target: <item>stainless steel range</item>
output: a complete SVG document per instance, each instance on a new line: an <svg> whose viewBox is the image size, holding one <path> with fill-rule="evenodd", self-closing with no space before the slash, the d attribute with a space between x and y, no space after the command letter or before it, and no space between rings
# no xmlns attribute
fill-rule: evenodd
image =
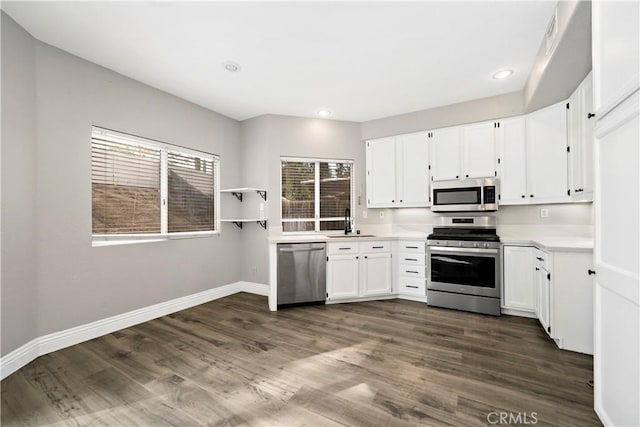
<svg viewBox="0 0 640 427"><path fill-rule="evenodd" d="M441 217L441 226L434 227L434 232L427 237L428 254L427 258L429 277L427 288L427 305L443 307L500 316L501 287L500 272L500 240L496 232L496 216L460 216L458 217Z"/></svg>

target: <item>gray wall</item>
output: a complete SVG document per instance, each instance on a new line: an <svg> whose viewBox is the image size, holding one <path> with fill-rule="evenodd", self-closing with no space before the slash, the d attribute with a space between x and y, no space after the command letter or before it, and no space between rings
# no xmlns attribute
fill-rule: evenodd
<svg viewBox="0 0 640 427"><path fill-rule="evenodd" d="M268 115L242 121L243 161L243 181L245 186L262 187L268 190L267 213L270 227L280 228L280 156L323 158L352 159L356 162L355 186L357 195L361 185L364 186L365 168L365 157L364 144L361 140L360 123L340 121L302 118L276 115ZM267 232L251 224L243 233L243 279L268 284L268 273ZM356 206L356 218L360 218L363 205ZM257 212L258 207L246 205L250 212Z"/></svg>
<svg viewBox="0 0 640 427"><path fill-rule="evenodd" d="M90 131L93 124L217 154L221 156L221 187L240 183L240 124L235 121L125 77L30 38L3 13L2 133L3 139L2 309L2 354L6 354L35 337L47 334L237 281L240 276L240 240L235 230L224 228L220 237L188 239L103 247L91 247ZM33 69L35 73L35 96L33 90Z"/></svg>
<svg viewBox="0 0 640 427"><path fill-rule="evenodd" d="M524 90L525 111L530 112L567 99L592 68L591 45L591 1L558 1L557 12L557 26L558 30L555 47L547 55L545 41L543 36L542 41Z"/></svg>
<svg viewBox="0 0 640 427"><path fill-rule="evenodd" d="M2 12L1 30L2 96L1 119L2 123L1 170L1 216L2 220L1 241L1 308L2 312L0 354L4 355L24 344L37 336L36 317L37 308L36 233L36 105L34 63L34 39Z"/></svg>
<svg viewBox="0 0 640 427"><path fill-rule="evenodd" d="M512 93L429 109L365 122L362 123L362 139L369 139L440 128L444 127L477 122L519 115L524 113L522 91Z"/></svg>

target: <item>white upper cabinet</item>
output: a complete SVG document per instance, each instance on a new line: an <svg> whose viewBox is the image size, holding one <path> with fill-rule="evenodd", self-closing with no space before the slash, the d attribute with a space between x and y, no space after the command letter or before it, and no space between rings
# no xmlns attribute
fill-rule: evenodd
<svg viewBox="0 0 640 427"><path fill-rule="evenodd" d="M366 142L367 184L367 207L372 208L393 206L396 198L396 162L395 157L396 153L395 142L395 137L391 137L372 140Z"/></svg>
<svg viewBox="0 0 640 427"><path fill-rule="evenodd" d="M429 133L430 165L432 181L486 177L496 175L496 154L495 143L496 123L493 121L433 130Z"/></svg>
<svg viewBox="0 0 640 427"><path fill-rule="evenodd" d="M568 123L568 135L569 157L568 169L569 189L572 200L581 201L591 201L593 197L593 130L595 122L595 115L593 110L592 89L592 78L590 73L569 98Z"/></svg>
<svg viewBox="0 0 640 427"><path fill-rule="evenodd" d="M396 137L396 174L397 206L402 207L423 207L428 206L429 198L428 144L426 132L420 132L411 134L401 135Z"/></svg>
<svg viewBox="0 0 640 427"><path fill-rule="evenodd" d="M366 141L367 180L367 208L404 207L428 207L429 191L428 152L427 131Z"/></svg>
<svg viewBox="0 0 640 427"><path fill-rule="evenodd" d="M497 127L497 123L492 121L463 126L461 127L462 137L462 165L461 178L476 178L492 176L496 176L496 161L495 138Z"/></svg>
<svg viewBox="0 0 640 427"><path fill-rule="evenodd" d="M498 176L500 179L500 185L499 204L517 204L528 203L526 168L526 129L524 116L520 116L498 121L499 127L497 128L496 139L498 155Z"/></svg>
<svg viewBox="0 0 640 427"><path fill-rule="evenodd" d="M593 1L592 6L594 93L595 112L600 119L640 87L640 46L638 29L640 25L640 5L637 1L621 2Z"/></svg>
<svg viewBox="0 0 640 427"><path fill-rule="evenodd" d="M527 143L527 181L528 197L532 203L550 203L571 201L568 194L567 171L567 124L566 103L562 102L540 110L528 115L526 121Z"/></svg>
<svg viewBox="0 0 640 427"><path fill-rule="evenodd" d="M431 176L433 181L449 180L460 178L461 172L461 149L460 145L461 139L461 127L451 127L447 128L437 129L429 132L429 155Z"/></svg>

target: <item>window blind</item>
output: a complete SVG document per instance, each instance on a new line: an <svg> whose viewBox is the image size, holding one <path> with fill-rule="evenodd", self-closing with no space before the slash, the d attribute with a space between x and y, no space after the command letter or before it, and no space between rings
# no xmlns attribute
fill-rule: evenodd
<svg viewBox="0 0 640 427"><path fill-rule="evenodd" d="M161 150L131 143L119 142L103 138L99 133L93 132L92 139L91 159L92 165L92 234L116 234L159 233L161 229L160 220L160 174Z"/></svg>
<svg viewBox="0 0 640 427"><path fill-rule="evenodd" d="M283 222L283 231L313 231L315 228L315 211L316 207L315 186L316 166L315 162L293 161L281 161L282 191L282 219L295 219L298 221L290 222ZM300 221L300 219L305 219L308 221Z"/></svg>
<svg viewBox="0 0 640 427"><path fill-rule="evenodd" d="M353 161L333 161L309 159L290 159L282 158L281 163L281 207L283 232L335 230L343 229L345 225L344 220L346 209L352 209L352 202L353 185L352 177Z"/></svg>
<svg viewBox="0 0 640 427"><path fill-rule="evenodd" d="M177 232L211 231L216 223L214 198L215 194L217 172L216 170L217 164L212 157L199 156L169 151L167 160L168 182L168 232Z"/></svg>

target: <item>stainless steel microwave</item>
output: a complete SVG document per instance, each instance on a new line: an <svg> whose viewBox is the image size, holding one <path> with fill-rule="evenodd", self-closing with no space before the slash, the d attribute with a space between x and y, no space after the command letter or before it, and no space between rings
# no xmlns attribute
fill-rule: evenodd
<svg viewBox="0 0 640 427"><path fill-rule="evenodd" d="M453 212L494 211L498 210L499 179L494 177L489 177L485 178L481 178L457 180L437 181L432 183L431 211L435 212Z"/></svg>

